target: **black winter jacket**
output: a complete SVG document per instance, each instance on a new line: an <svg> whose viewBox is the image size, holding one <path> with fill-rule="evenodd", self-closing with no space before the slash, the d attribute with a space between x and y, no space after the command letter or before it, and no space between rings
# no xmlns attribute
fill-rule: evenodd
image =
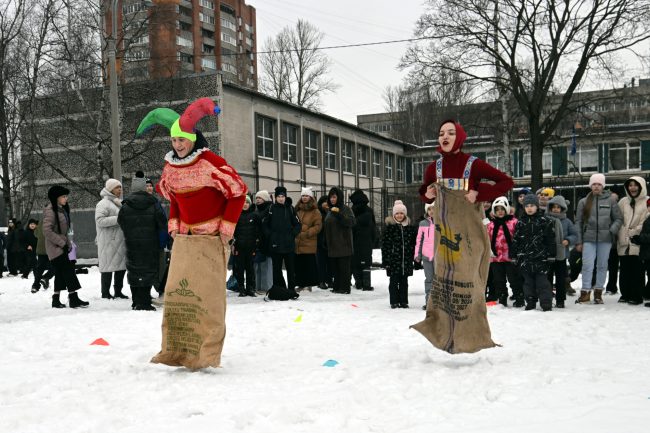
<svg viewBox="0 0 650 433"><path fill-rule="evenodd" d="M22 245L24 246L24 250L35 255L38 241L33 230L27 227L22 231ZM31 251L27 249L30 245L32 247Z"/></svg>
<svg viewBox="0 0 650 433"><path fill-rule="evenodd" d="M295 252L295 238L301 230L301 224L292 206L286 202L283 204L273 203L265 214L263 221L264 233L268 243L269 250L273 253L285 254Z"/></svg>
<svg viewBox="0 0 650 433"><path fill-rule="evenodd" d="M22 230L20 223L17 223L15 228L9 230L7 237L7 253L22 253L26 249L24 244L22 240L23 236Z"/></svg>
<svg viewBox="0 0 650 433"><path fill-rule="evenodd" d="M407 216L407 225L398 224L391 215L385 219L386 226L383 232L381 246L382 256L382 265L386 270L388 276L395 275L404 275L409 276L413 275L415 245L418 229L418 227L410 225L410 221Z"/></svg>
<svg viewBox="0 0 650 433"><path fill-rule="evenodd" d="M260 205L256 205L256 209L255 211L259 218L261 225L262 223L261 237L258 246L258 258L269 256L271 252L269 243L263 226L263 222L269 209L273 202L265 202Z"/></svg>
<svg viewBox="0 0 650 433"><path fill-rule="evenodd" d="M631 242L638 244L640 244L640 251L639 256L641 260L646 261L650 261L650 217L644 221L640 234L632 237Z"/></svg>
<svg viewBox="0 0 650 433"><path fill-rule="evenodd" d="M550 264L555 260L556 250L554 227L554 221L544 215L539 211L530 217L527 213L516 223L511 258L515 258L517 265L524 271L534 273L541 273L548 272Z"/></svg>
<svg viewBox="0 0 650 433"><path fill-rule="evenodd" d="M160 230L166 228L166 216L161 207L157 205L157 199L145 191L139 191L129 194L123 201L118 216L118 223L123 231L126 245L126 256L127 278L130 285L136 287L151 287L158 278L160 246L159 235Z"/></svg>
<svg viewBox="0 0 650 433"><path fill-rule="evenodd" d="M354 256L358 258L361 261L371 262L372 250L376 242L376 223L373 211L365 204L361 205L353 205L352 210L355 216L356 225L353 228L353 240Z"/></svg>
<svg viewBox="0 0 650 433"><path fill-rule="evenodd" d="M262 237L262 232L261 219L251 206L248 210L242 210L234 232L234 248L236 253L242 253L249 254L255 252Z"/></svg>
<svg viewBox="0 0 650 433"><path fill-rule="evenodd" d="M329 211L323 222L323 230L325 233L328 251L328 256L333 258L344 257L349 257L353 255L353 240L352 229L356 222L352 210L344 204L342 191L336 187L332 187L327 197L329 197L336 193L337 198L336 205L332 205L331 201L328 198ZM338 212L331 211L334 208L338 208Z"/></svg>

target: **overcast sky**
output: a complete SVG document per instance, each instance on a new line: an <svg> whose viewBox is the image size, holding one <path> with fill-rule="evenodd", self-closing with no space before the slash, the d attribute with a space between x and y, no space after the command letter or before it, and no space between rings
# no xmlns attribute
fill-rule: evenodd
<svg viewBox="0 0 650 433"><path fill-rule="evenodd" d="M294 25L299 18L304 18L326 34L322 46L327 46L406 39L412 37L415 21L424 11L421 0L403 0L399 2L392 0L247 0L246 3L256 8L258 50L263 50L266 38L274 35L287 25ZM357 115L381 112L385 111L382 96L385 86L399 84L404 73L396 67L407 46L407 42L385 45L336 49L327 51L333 63L331 77L340 87L335 94L330 94L322 98L323 104L322 109L325 113L355 124Z"/></svg>
<svg viewBox="0 0 650 433"><path fill-rule="evenodd" d="M408 39L412 37L416 21L424 11L423 0L248 0L245 2L256 8L258 50L263 50L267 38L276 34L287 25L293 26L299 18L304 18L322 31L326 35L321 46L326 46ZM325 113L355 124L357 115L384 112L383 92L386 86L399 84L406 72L398 70L397 66L409 43L396 43L369 47L357 47L326 50L333 63L331 77L340 87L336 92L323 97L322 109ZM620 87L632 77L649 77L632 57L630 61L626 63L626 72L614 86ZM586 90L593 90L602 86L611 87L611 83L601 83L596 84L585 82ZM641 51L650 53L650 43L646 43Z"/></svg>

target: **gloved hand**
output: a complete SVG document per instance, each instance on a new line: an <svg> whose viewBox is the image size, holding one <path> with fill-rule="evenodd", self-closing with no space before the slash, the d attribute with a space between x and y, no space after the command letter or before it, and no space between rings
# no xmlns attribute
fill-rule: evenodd
<svg viewBox="0 0 650 433"><path fill-rule="evenodd" d="M641 244L640 240L640 236L639 235L635 235L630 238L630 240L631 242L637 245L639 245Z"/></svg>

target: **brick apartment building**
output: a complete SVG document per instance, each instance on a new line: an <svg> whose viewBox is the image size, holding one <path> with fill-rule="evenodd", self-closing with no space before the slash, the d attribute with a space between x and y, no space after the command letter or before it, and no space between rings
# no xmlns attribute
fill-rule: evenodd
<svg viewBox="0 0 650 433"><path fill-rule="evenodd" d="M225 81L251 88L257 88L256 25L256 9L246 4L244 0L118 0L117 68L122 82L169 78L198 73L221 71ZM104 0L104 26L108 36L112 31L112 0Z"/></svg>

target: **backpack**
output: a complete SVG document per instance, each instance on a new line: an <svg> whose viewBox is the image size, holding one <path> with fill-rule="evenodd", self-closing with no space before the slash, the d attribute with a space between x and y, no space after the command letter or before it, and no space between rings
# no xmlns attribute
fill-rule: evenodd
<svg viewBox="0 0 650 433"><path fill-rule="evenodd" d="M286 287L274 285L268 290L264 299L265 301L274 300L280 301L295 300L299 297L299 294L293 291L289 291Z"/></svg>

